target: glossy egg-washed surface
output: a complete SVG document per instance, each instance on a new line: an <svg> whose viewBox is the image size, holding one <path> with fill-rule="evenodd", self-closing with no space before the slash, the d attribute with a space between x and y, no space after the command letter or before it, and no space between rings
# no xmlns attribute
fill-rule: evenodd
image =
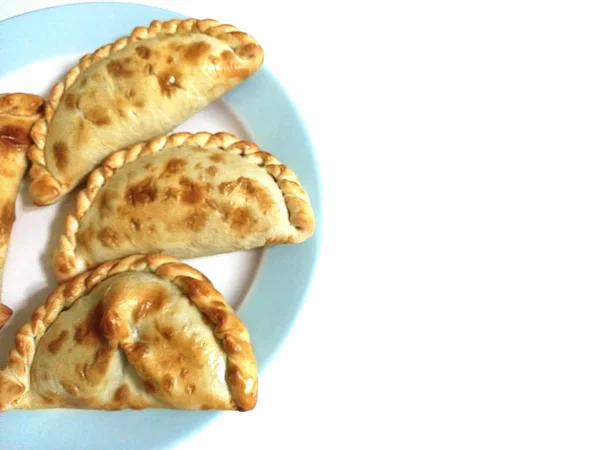
<svg viewBox="0 0 600 450"><path fill-rule="evenodd" d="M119 169L99 190L97 196L82 220L76 236L77 243L76 254L89 265L134 253L162 252L178 257L207 255L257 247L284 240L296 231L289 221L283 194L274 179L261 167L237 155L198 147L182 146L143 156Z"/></svg>
<svg viewBox="0 0 600 450"><path fill-rule="evenodd" d="M92 292L76 301L71 308L62 312L39 342L32 365L30 395L19 404L21 408L51 408L62 407L108 409L163 407L187 409L229 409L233 407L226 379L226 358L209 325L195 306L169 281L147 273L124 273L112 277L99 284Z"/></svg>
<svg viewBox="0 0 600 450"><path fill-rule="evenodd" d="M251 75L260 66L254 61L250 63L233 52L228 45L216 38L197 32L180 32L176 34L162 34L130 44L95 63L81 73L74 83L65 91L51 121L45 145L46 166L55 178L69 190L111 152L168 132L192 115Z"/></svg>
<svg viewBox="0 0 600 450"><path fill-rule="evenodd" d="M12 229L15 219L15 204L27 166L26 150L31 143L29 132L35 121L40 118L43 104L43 99L37 95L18 93L0 94L0 330L12 315L12 310L2 303L2 287L4 268Z"/></svg>

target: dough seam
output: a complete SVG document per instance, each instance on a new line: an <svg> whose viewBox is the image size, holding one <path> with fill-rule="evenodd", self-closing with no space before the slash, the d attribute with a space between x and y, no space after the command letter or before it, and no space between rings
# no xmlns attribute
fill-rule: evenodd
<svg viewBox="0 0 600 450"><path fill-rule="evenodd" d="M290 224L296 229L297 237L303 237L314 230L314 217L308 195L301 186L297 176L271 154L263 151L256 145L225 132L213 134L204 132L194 134L183 132L159 137L147 142L137 144L127 149L118 151L108 156L104 163L90 174L87 181L87 186L78 193L74 210L67 215L62 236L55 254L60 256L54 258L57 263L67 269L79 271L83 268L77 268L78 260L76 253L77 243L77 234L80 224L96 197L100 188L112 177L117 170L127 163L134 161L142 156L175 147L186 145L209 149L219 149L225 152L238 155L264 168L275 181L282 193L287 210ZM63 274L68 270L61 270Z"/></svg>
<svg viewBox="0 0 600 450"><path fill-rule="evenodd" d="M190 279L212 284L204 275L174 258L164 255L134 255L102 264L95 269L84 273L59 286L50 296L44 305L39 306L34 312L30 321L19 330L15 338L15 347L10 351L7 367L0 371L0 412L18 404L29 388L30 380L30 368L33 362L37 346L48 328L56 319L60 313L103 281L114 275L129 271L151 272L174 283L189 298L206 296L206 290L198 288ZM253 356L247 331L233 310L224 302L208 299L201 307L197 301L193 301L200 311L213 325L213 333L218 340L227 358L227 370L226 381L233 401L238 410L249 410L255 406L257 394L257 379L253 369L253 364L248 362L249 356Z"/></svg>
<svg viewBox="0 0 600 450"><path fill-rule="evenodd" d="M130 36L121 38L110 44L104 45L91 54L87 54L80 58L79 62L69 71L64 80L57 83L53 88L48 100L45 104L44 116L35 123L30 133L33 141L26 154L32 164L29 173L30 180L42 183L49 189L60 193L64 188L61 182L53 176L46 166L45 145L47 134L55 112L65 92L78 78L81 73L94 63L105 58L114 52L118 51L130 44L152 38L159 34L175 34L183 32L198 32L215 38L228 45L237 56L243 59L250 59L253 55L253 51L259 47L255 39L251 36L232 25L224 24L212 19L191 19L182 20L160 21L152 21L149 27L135 27Z"/></svg>

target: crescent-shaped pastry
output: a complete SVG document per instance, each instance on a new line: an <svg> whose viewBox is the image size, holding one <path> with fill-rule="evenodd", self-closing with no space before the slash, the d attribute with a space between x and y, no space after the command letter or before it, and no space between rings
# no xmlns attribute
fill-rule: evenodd
<svg viewBox="0 0 600 450"><path fill-rule="evenodd" d="M32 163L30 193L36 206L51 204L73 189L81 180L111 152L154 138L170 131L194 114L256 72L263 61L263 50L255 39L231 25L224 25L214 20L189 20L154 21L147 27L136 27L130 35L82 57L77 65L71 69L64 80L55 85L46 104L44 118L34 125L32 132L34 144L27 153Z"/></svg>
<svg viewBox="0 0 600 450"><path fill-rule="evenodd" d="M0 94L0 293L2 288L3 273L12 227L15 220L15 203L27 165L26 151L31 142L29 135L31 127L41 116L43 99L36 95L21 93ZM12 311L0 301L0 330L12 315Z"/></svg>
<svg viewBox="0 0 600 450"><path fill-rule="evenodd" d="M89 176L87 187L78 193L74 210L68 215L58 248L53 255L53 266L58 279L64 280L106 261L134 254L162 253L181 258L211 255L272 245L298 243L307 239L314 232L315 220L309 198L295 174L270 154L260 150L256 145L226 133L177 133L155 139L114 153Z"/></svg>
<svg viewBox="0 0 600 450"><path fill-rule="evenodd" d="M200 410L212 409L245 411L253 409L257 400L258 379L256 361L246 327L207 278L191 267L164 255L137 255L104 264L59 286L33 314L30 321L19 330L6 368L0 371L0 410L62 408L115 410L153 408Z"/></svg>

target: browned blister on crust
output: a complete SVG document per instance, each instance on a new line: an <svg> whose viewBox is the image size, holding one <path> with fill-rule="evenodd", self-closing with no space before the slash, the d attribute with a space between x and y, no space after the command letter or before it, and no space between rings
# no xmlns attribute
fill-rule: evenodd
<svg viewBox="0 0 600 450"><path fill-rule="evenodd" d="M28 146L31 145L30 134L31 127L40 118L44 99L36 95L23 93L13 93L11 94L0 94L0 297L1 295L3 273L12 229L15 218L15 203L27 165L26 151ZM0 330L12 315L11 309L0 302Z"/></svg>
<svg viewBox="0 0 600 450"><path fill-rule="evenodd" d="M27 155L32 163L30 193L36 205L52 204L71 190L97 165L112 152L166 133L256 72L263 62L263 50L254 38L231 25L224 25L214 20L189 20L154 21L147 27L138 27L128 36L84 56L53 89L46 103L45 115L34 127L31 133L34 143Z"/></svg>
<svg viewBox="0 0 600 450"><path fill-rule="evenodd" d="M245 326L206 277L196 270L173 258L162 255L136 255L108 262L59 286L46 302L33 313L31 320L19 330L6 368L0 371L0 411L15 409L71 408L111 410L155 408L198 410L210 409L247 411L254 408L257 400L258 372L249 334Z"/></svg>
<svg viewBox="0 0 600 450"><path fill-rule="evenodd" d="M263 151L256 145L227 133L177 133L155 139L112 154L89 176L87 186L78 193L74 210L67 216L63 235L53 257L53 267L59 280L66 280L105 261L139 253L146 254L158 252L181 258L203 256L262 247L270 245L299 243L310 237L314 230L315 220L309 197L295 174L272 155Z"/></svg>

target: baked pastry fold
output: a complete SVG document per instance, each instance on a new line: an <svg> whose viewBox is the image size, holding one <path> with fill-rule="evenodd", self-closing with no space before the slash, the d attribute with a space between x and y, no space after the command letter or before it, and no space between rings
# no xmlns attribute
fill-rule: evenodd
<svg viewBox="0 0 600 450"><path fill-rule="evenodd" d="M36 123L32 131L33 145L27 154L32 163L30 193L35 205L45 205L53 203L69 192L96 166L112 152L167 133L257 71L263 61L263 50L254 38L230 25L225 25L213 20L189 20L154 21L147 27L136 27L130 35L82 57L77 65L70 70L65 79L54 86L46 103L44 117Z"/></svg>
<svg viewBox="0 0 600 450"><path fill-rule="evenodd" d="M19 331L6 368L0 371L0 410L62 408L116 410L125 409L161 408L195 410L215 409L243 411L253 409L257 400L258 379L256 362L247 329L209 280L196 270L172 258L162 255L137 255L104 264L59 286Z"/></svg>
<svg viewBox="0 0 600 450"><path fill-rule="evenodd" d="M315 220L309 197L295 174L272 155L263 151L256 145L226 133L175 133L114 153L88 177L87 187L78 193L74 210L67 216L63 235L51 261L59 280L66 280L105 261L133 254L163 253L180 258L212 255L273 245L299 243L310 237L314 230Z"/></svg>
<svg viewBox="0 0 600 450"><path fill-rule="evenodd" d="M13 93L9 94L0 94L0 296L2 288L3 273L12 229L15 218L15 204L28 163L26 155L27 149L31 142L29 134L32 126L41 116L43 99L37 95L22 93ZM0 330L12 315L12 310L0 302Z"/></svg>

